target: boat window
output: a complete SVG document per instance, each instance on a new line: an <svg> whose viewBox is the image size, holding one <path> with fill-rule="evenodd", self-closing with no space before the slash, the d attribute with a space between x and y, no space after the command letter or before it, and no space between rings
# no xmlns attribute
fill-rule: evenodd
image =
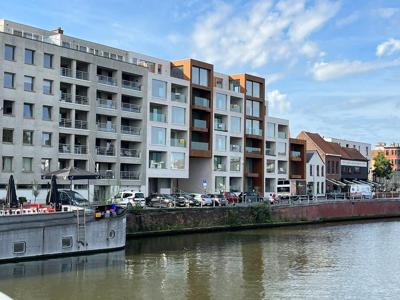
<svg viewBox="0 0 400 300"><path fill-rule="evenodd" d="M113 230L111 230L109 234L109 238L112 239L115 237L115 231Z"/></svg>
<svg viewBox="0 0 400 300"><path fill-rule="evenodd" d="M26 243L24 242L15 242L14 244L14 248L13 252L16 254L20 254L25 253L26 249Z"/></svg>
<svg viewBox="0 0 400 300"><path fill-rule="evenodd" d="M67 248L71 248L72 247L72 243L73 243L72 237L63 237L62 240L62 247L63 249Z"/></svg>

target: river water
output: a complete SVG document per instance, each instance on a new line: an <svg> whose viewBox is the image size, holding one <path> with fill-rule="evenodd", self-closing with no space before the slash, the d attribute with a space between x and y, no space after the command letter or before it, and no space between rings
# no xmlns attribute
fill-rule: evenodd
<svg viewBox="0 0 400 300"><path fill-rule="evenodd" d="M15 299L184 299L390 299L400 297L400 221L362 223L341 223L313 226L290 227L229 232L186 235L129 240L126 250L102 254L0 265L0 290Z"/></svg>

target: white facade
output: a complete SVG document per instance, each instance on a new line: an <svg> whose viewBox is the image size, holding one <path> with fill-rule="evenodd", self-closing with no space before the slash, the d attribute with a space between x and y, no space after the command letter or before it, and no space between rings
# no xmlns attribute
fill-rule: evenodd
<svg viewBox="0 0 400 300"><path fill-rule="evenodd" d="M307 187L307 193L316 196L321 196L325 195L325 172L326 172L324 163L318 152L314 151L307 151L306 177Z"/></svg>
<svg viewBox="0 0 400 300"><path fill-rule="evenodd" d="M326 141L330 142L334 142L340 144L342 147L351 148L357 149L360 153L370 161L372 157L371 156L372 145L368 143L354 141L329 137L323 137Z"/></svg>

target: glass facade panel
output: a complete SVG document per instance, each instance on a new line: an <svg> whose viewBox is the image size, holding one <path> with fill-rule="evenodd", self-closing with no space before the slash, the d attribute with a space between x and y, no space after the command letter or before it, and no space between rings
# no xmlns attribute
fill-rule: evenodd
<svg viewBox="0 0 400 300"><path fill-rule="evenodd" d="M22 166L22 171L25 172L32 172L32 163L33 159L31 158L24 157L22 163L23 163Z"/></svg>
<svg viewBox="0 0 400 300"><path fill-rule="evenodd" d="M273 123L269 123L268 121L267 126L267 137L274 138L275 138L275 124Z"/></svg>
<svg viewBox="0 0 400 300"><path fill-rule="evenodd" d="M231 125L230 132L233 133L241 133L241 118L239 117L233 117L232 115L231 120Z"/></svg>
<svg viewBox="0 0 400 300"><path fill-rule="evenodd" d="M185 153L177 152L172 152L171 155L171 169L184 169L185 167Z"/></svg>
<svg viewBox="0 0 400 300"><path fill-rule="evenodd" d="M227 95L218 93L216 95L216 109L223 110L227 110Z"/></svg>
<svg viewBox="0 0 400 300"><path fill-rule="evenodd" d="M218 135L216 135L216 151L226 151L226 136Z"/></svg>
<svg viewBox="0 0 400 300"><path fill-rule="evenodd" d="M185 118L186 112L185 108L177 107L173 106L172 108L171 121L172 123L181 125L185 125Z"/></svg>
<svg viewBox="0 0 400 300"><path fill-rule="evenodd" d="M151 143L154 145L165 145L166 143L166 129L164 128L156 127L152 127L151 132Z"/></svg>
<svg viewBox="0 0 400 300"><path fill-rule="evenodd" d="M163 98L165 99L167 95L167 84L166 82L154 79L152 81L152 96L154 97Z"/></svg>
<svg viewBox="0 0 400 300"><path fill-rule="evenodd" d="M5 60L14 61L15 57L15 47L10 45L5 45L4 52L4 58Z"/></svg>
<svg viewBox="0 0 400 300"><path fill-rule="evenodd" d="M4 82L3 84L4 88L14 88L14 75L13 73L9 73L5 72L4 75Z"/></svg>
<svg viewBox="0 0 400 300"><path fill-rule="evenodd" d="M34 51L29 49L25 49L25 55L24 60L25 64L29 64L33 65L34 63Z"/></svg>
<svg viewBox="0 0 400 300"><path fill-rule="evenodd" d="M53 55L46 53L44 53L43 62L43 66L46 68L53 68Z"/></svg>

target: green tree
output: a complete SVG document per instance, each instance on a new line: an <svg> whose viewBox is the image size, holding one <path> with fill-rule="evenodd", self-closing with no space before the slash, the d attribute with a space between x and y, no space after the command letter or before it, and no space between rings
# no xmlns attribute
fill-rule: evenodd
<svg viewBox="0 0 400 300"><path fill-rule="evenodd" d="M35 203L36 203L37 197L40 193L40 186L36 180L35 179L32 183L32 195L33 195L35 199Z"/></svg>
<svg viewBox="0 0 400 300"><path fill-rule="evenodd" d="M373 173L375 177L380 178L390 179L393 173L392 165L389 159L385 157L383 153L379 152L376 157L375 155L374 161L375 161Z"/></svg>

